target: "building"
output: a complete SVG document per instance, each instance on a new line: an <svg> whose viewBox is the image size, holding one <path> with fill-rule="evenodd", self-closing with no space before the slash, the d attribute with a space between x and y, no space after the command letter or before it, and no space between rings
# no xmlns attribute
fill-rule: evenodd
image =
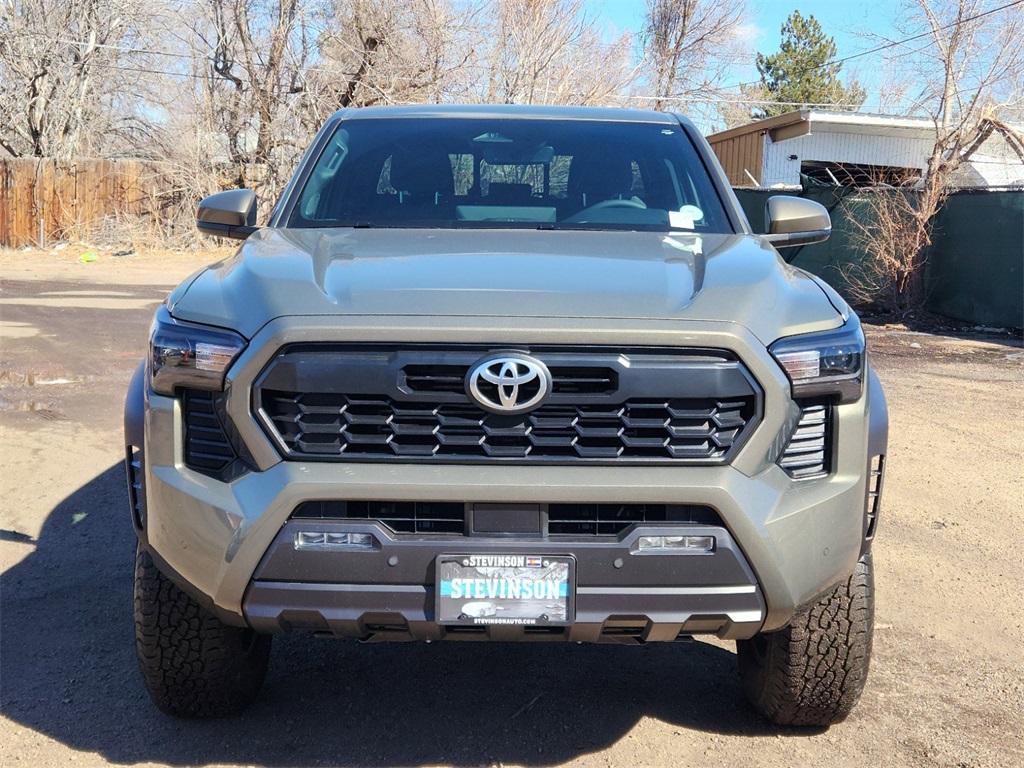
<svg viewBox="0 0 1024 768"><path fill-rule="evenodd" d="M931 118L914 118L809 109L801 109L713 134L707 137L723 166L732 185L737 187L798 188L804 175L829 184L860 186L910 181L921 176L935 141L935 126ZM962 188L1024 188L1024 143L1019 132L1001 125L1003 129L990 131L959 172L955 185Z"/></svg>

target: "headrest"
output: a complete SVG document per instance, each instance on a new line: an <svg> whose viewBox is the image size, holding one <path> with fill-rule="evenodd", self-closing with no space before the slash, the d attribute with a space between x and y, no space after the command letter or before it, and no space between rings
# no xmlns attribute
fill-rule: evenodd
<svg viewBox="0 0 1024 768"><path fill-rule="evenodd" d="M438 194L445 196L452 195L454 187L451 164L447 153L438 147L418 146L401 148L392 155L390 167L390 184L397 192L409 194L416 202L422 202L427 198L433 198Z"/></svg>

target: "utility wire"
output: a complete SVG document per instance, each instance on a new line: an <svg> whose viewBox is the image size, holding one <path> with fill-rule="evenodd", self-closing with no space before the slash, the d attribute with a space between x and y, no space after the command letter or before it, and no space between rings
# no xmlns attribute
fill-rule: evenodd
<svg viewBox="0 0 1024 768"><path fill-rule="evenodd" d="M798 74L805 74L823 68L842 64L851 60L900 46L916 40L931 36L936 32L956 27L1019 5L1024 4L1024 0L1015 0L1005 4L950 23L903 39L888 42L878 46L837 59L833 59L798 71ZM737 88L759 84L761 81L748 81L725 86L723 88Z"/></svg>
<svg viewBox="0 0 1024 768"><path fill-rule="evenodd" d="M799 71L798 74L803 74L826 67L840 65L849 61L896 47L933 35L935 31L945 30L1024 4L1024 0L1013 0L1002 5L950 23L931 30L898 40L890 41L872 48L818 64ZM126 53L139 53L192 60L193 56L189 54L141 48L136 48L57 37L51 37L45 33L25 30L7 33L16 35L40 37L64 44L86 46L118 51ZM759 84L760 81L747 81L720 87L725 88L736 88ZM721 61L740 63L736 60L722 58ZM305 69L312 71L323 69L313 66ZM185 73L162 73L181 76ZM206 60L212 60L212 57L202 56Z"/></svg>
<svg viewBox="0 0 1024 768"><path fill-rule="evenodd" d="M849 61L896 47L933 35L935 31L946 30L1024 4L1024 0L1014 0L1008 3L906 38L893 41L837 59L831 60L799 71L802 74L826 67L838 65ZM769 105L848 108L863 109L864 105L849 103L831 103L781 102L769 100L743 99L727 99L719 97L680 97L637 95L623 97L632 100ZM8 33L17 35L40 37L62 44L94 47L126 53L137 53L192 60L196 58L189 54L122 46L56 37L51 37L47 34L25 30ZM105 62L93 62L92 66L125 71L201 80L212 78L234 83L235 79L214 71L202 74L157 69L136 66L132 67ZM748 81L718 87L722 89L740 88L757 84L761 81ZM338 73L334 70L313 66L303 67L304 71ZM212 62L212 57L202 55L201 60ZM476 65L480 69L486 69L485 65ZM242 78L237 78L243 82L249 82Z"/></svg>

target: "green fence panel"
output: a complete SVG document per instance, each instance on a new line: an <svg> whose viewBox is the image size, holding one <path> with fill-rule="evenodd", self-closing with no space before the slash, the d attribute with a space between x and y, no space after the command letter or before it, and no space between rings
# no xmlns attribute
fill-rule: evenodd
<svg viewBox="0 0 1024 768"><path fill-rule="evenodd" d="M972 190L951 194L936 221L926 274L930 292L927 307L930 311L974 324L1018 328L1024 326L1024 191L1004 191ZM844 188L809 187L796 194L819 202L830 211L833 227L832 235L827 242L793 249L792 263L822 277L842 294L849 295L841 272L845 265L861 261L865 257L857 236L859 224L868 223L871 215L867 201L871 192ZM780 192L765 190L736 189L736 194L755 232L765 232L764 208L767 198Z"/></svg>
<svg viewBox="0 0 1024 768"><path fill-rule="evenodd" d="M1018 328L1024 326L1024 191L963 192L950 195L936 220L927 271L929 293L928 308L934 312L980 325Z"/></svg>

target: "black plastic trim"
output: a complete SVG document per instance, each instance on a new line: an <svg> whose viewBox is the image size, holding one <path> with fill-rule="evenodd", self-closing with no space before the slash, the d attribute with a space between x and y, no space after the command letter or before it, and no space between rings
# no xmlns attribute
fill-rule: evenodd
<svg viewBox="0 0 1024 768"><path fill-rule="evenodd" d="M801 416L789 436L784 449L776 462L793 480L810 480L827 476L831 472L835 450L835 415L832 399L828 398L796 400ZM816 429L820 414L822 434L821 439L822 455L820 464L800 466L798 461L794 461L800 454L809 452L805 447L802 452L800 442L816 440L814 434L810 438L798 436L798 431Z"/></svg>
<svg viewBox="0 0 1024 768"><path fill-rule="evenodd" d="M179 392L180 397L184 437L183 456L185 464L188 468L222 482L229 482L241 476L255 465L227 413L225 401L226 393L186 389Z"/></svg>
<svg viewBox="0 0 1024 768"><path fill-rule="evenodd" d="M706 505L684 504L610 503L530 503L435 501L426 502L377 500L373 501L313 500L298 504L289 519L319 522L374 522L385 526L398 538L409 536L515 537L572 541L591 541L597 538L614 539L624 535L637 526L725 525L717 511Z"/></svg>

